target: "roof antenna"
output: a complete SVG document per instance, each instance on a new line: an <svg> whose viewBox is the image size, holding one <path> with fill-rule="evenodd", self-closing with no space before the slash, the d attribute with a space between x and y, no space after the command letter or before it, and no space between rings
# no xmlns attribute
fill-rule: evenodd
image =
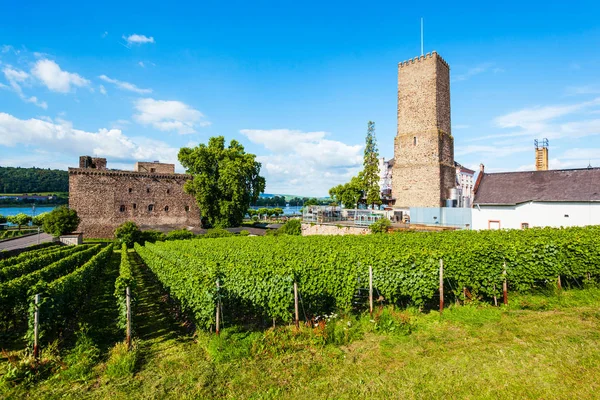
<svg viewBox="0 0 600 400"><path fill-rule="evenodd" d="M423 17L421 17L421 56L425 55L424 54L423 36Z"/></svg>
<svg viewBox="0 0 600 400"><path fill-rule="evenodd" d="M591 169L593 168L591 164L591 160L590 158L588 165L589 166L586 168Z"/></svg>

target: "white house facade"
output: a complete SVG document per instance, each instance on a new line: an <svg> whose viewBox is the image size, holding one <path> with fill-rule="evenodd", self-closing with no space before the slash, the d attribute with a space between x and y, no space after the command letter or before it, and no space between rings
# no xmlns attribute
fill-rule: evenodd
<svg viewBox="0 0 600 400"><path fill-rule="evenodd" d="M600 225L600 168L538 171L487 174L482 171L475 186L475 194L472 212L472 228L477 230L486 229L523 229L533 227L560 227Z"/></svg>

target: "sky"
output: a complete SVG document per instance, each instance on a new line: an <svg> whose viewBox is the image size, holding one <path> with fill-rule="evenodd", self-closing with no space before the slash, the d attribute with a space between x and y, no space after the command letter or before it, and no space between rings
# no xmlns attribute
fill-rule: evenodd
<svg viewBox="0 0 600 400"><path fill-rule="evenodd" d="M402 2L314 1L124 2L4 2L0 27L0 165L65 169L77 166L80 154L108 158L108 168L131 169L136 160L176 163L177 172L185 172L177 162L178 149L198 145L217 135L240 142L261 161L268 193L326 196L330 187L347 181L361 169L367 121L374 120L380 156L393 158L393 142L397 128L397 64L420 54L420 18L424 17L424 51L436 51L450 64L452 126L456 161L475 170L484 162L487 172L534 169L534 139L548 138L551 169L600 166L600 2L522 2Z"/></svg>

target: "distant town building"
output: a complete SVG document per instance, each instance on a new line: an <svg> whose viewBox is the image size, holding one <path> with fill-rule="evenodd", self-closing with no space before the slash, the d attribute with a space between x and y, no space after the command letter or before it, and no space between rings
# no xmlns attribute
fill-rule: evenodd
<svg viewBox="0 0 600 400"><path fill-rule="evenodd" d="M86 237L109 238L113 237L114 231L119 225L127 221L133 221L142 228L167 230L188 227L198 227L200 223L200 212L194 197L184 192L183 187L185 182L193 177L191 175L175 173L174 165L157 162L136 162L134 171L127 171L107 169L106 158L94 158L82 155L78 168L69 168L69 207L76 210L81 220L78 230Z"/></svg>
<svg viewBox="0 0 600 400"><path fill-rule="evenodd" d="M600 168L572 169L498 173L485 173L483 164L474 189L475 193L472 214L472 229L523 229L533 227L560 227L594 225L600 224Z"/></svg>
<svg viewBox="0 0 600 400"><path fill-rule="evenodd" d="M389 205L393 204L394 200L392 196L392 176L394 161L395 159L387 160L383 157L379 157L379 172L380 176L379 185L381 193L381 197L384 204Z"/></svg>
<svg viewBox="0 0 600 400"><path fill-rule="evenodd" d="M457 207L462 207L467 208L471 207L473 198L473 192L475 181L474 179L475 171L465 167L455 161L456 175L456 181L458 198L457 201Z"/></svg>
<svg viewBox="0 0 600 400"><path fill-rule="evenodd" d="M446 205L446 200L450 199L451 190L456 188L456 177L454 161L454 140L451 133L450 94L450 67L435 51L422 56L400 63L398 67L398 113L397 134L394 145L394 160L392 182L392 194L395 199L395 208L406 209L413 207L440 207Z"/></svg>

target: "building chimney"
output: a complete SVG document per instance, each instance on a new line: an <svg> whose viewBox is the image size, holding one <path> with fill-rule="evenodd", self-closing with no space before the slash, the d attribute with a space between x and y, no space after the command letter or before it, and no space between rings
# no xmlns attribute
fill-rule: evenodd
<svg viewBox="0 0 600 400"><path fill-rule="evenodd" d="M484 173L484 164L482 163L480 163L480 172L483 173Z"/></svg>

